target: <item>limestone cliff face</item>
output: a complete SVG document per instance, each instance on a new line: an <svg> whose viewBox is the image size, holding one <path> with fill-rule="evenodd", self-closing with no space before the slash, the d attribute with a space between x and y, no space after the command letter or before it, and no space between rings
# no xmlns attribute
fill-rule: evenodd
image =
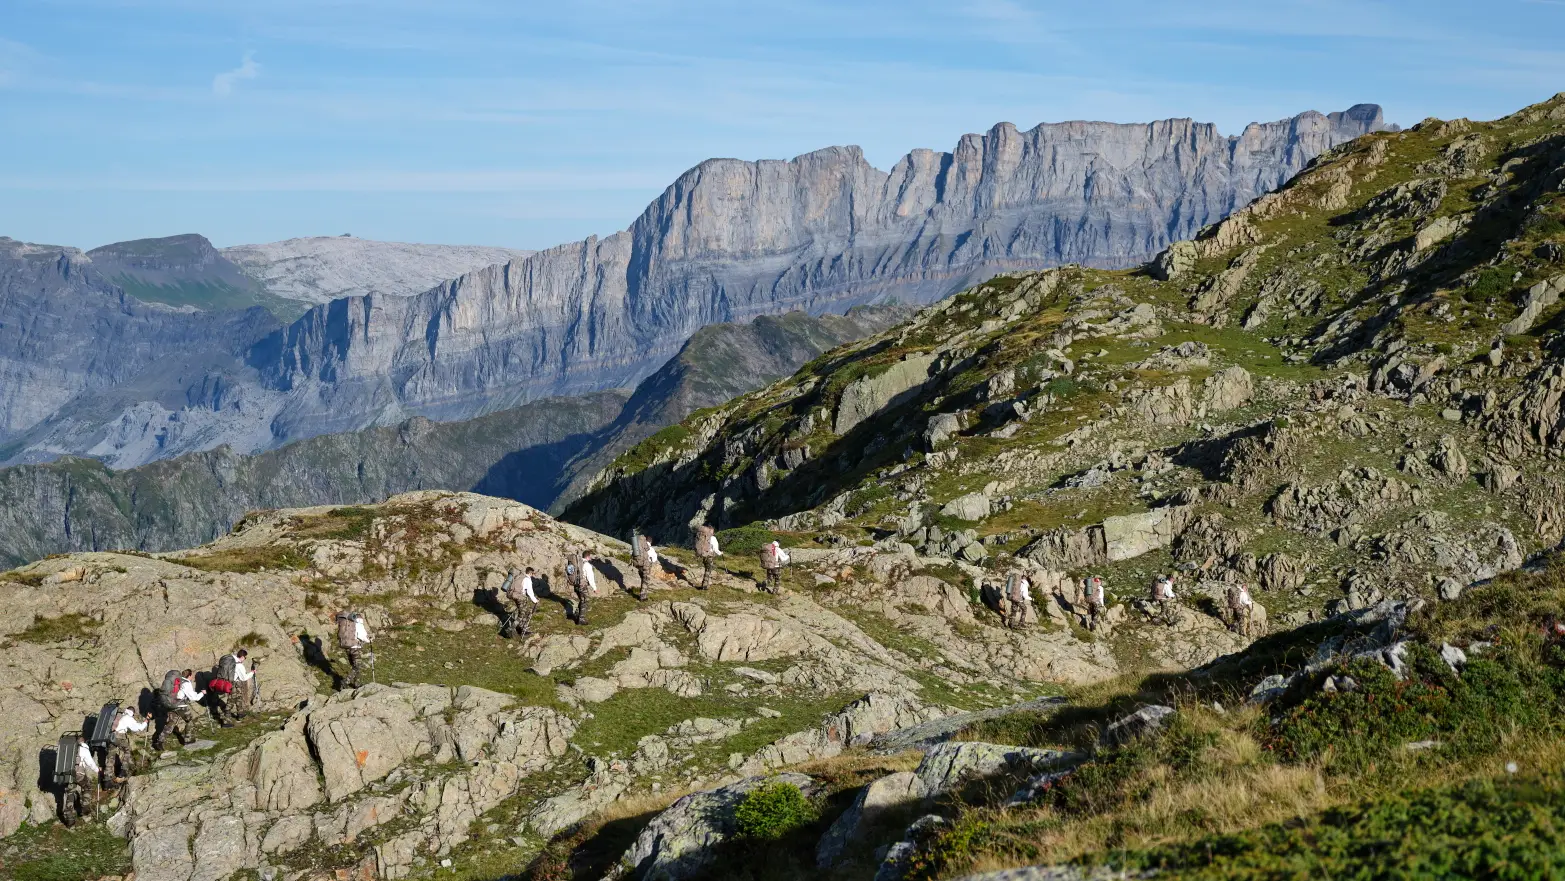
<svg viewBox="0 0 1565 881"><path fill-rule="evenodd" d="M786 161L710 160L685 173L627 229L474 271L409 297L380 293L336 298L281 328L261 311L223 313L211 307L237 304L228 288L203 275L204 288L160 263L150 269L138 262L149 246L160 254L197 236L126 244L102 255L128 278L103 278L78 251L10 243L0 259L0 462L31 462L84 453L121 468L226 444L243 454L314 436L395 424L417 415L440 421L468 419L549 396L633 386L669 359L698 328L797 310L819 315L877 301L929 302L995 273L1072 262L1114 266L1134 264L1286 180L1324 149L1381 126L1380 109L1365 105L1329 116L1311 112L1225 138L1212 126L1179 119L1136 126L1080 122L1042 125L1023 133L1008 124L962 139L953 152L914 151L885 173L870 166L856 147L829 148ZM160 297L177 305L169 310L143 301ZM131 279L151 293L125 295Z"/></svg>
<svg viewBox="0 0 1565 881"><path fill-rule="evenodd" d="M236 355L278 323L262 309L209 313L136 300L94 268L92 260L75 248L27 244L0 236L0 461L9 458L5 443L84 394L123 385L172 356L189 365L223 363L234 369L242 367ZM198 378L202 368L190 367Z"/></svg>
<svg viewBox="0 0 1565 881"><path fill-rule="evenodd" d="M318 308L254 348L250 360L271 387L289 396L274 426L283 437L358 427L386 412L415 412L437 419L464 418L540 396L633 384L673 354L702 325L797 309L820 313L887 298L927 303L995 272L1075 262L1107 266L1130 266L1284 182L1322 151L1382 126L1379 107L1361 104L1341 114L1306 113L1280 122L1250 125L1239 137L1222 137L1212 125L1177 119L1141 125L1078 122L1041 125L1024 133L1007 123L962 139L953 152L914 151L887 173L871 167L856 147L833 147L785 161L708 160L680 177L629 229L602 239L592 238L463 276L411 299L352 296Z"/></svg>

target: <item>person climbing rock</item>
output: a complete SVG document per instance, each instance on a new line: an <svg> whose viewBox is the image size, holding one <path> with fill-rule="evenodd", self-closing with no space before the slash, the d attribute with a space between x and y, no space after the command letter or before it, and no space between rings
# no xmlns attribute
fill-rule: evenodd
<svg viewBox="0 0 1565 881"><path fill-rule="evenodd" d="M86 739L75 738L74 770L66 783L61 803L61 820L64 825L71 827L82 817L90 815L96 808L96 782L101 770Z"/></svg>
<svg viewBox="0 0 1565 881"><path fill-rule="evenodd" d="M155 750L162 750L170 733L183 745L190 743L190 730L194 722L194 713L190 705L204 701L206 691L196 691L193 670L187 669L182 671L170 671L166 674L163 687L160 691L158 698L165 711L162 725L154 735L153 746Z"/></svg>
<svg viewBox="0 0 1565 881"><path fill-rule="evenodd" d="M535 571L533 567L527 567L520 577L514 569L509 572L500 592L512 603L511 615L500 633L503 638L515 637L525 641L530 634L531 621L539 602L535 592L534 583Z"/></svg>
<svg viewBox="0 0 1565 881"><path fill-rule="evenodd" d="M713 526L703 525L696 528L695 547L695 552L702 565L703 571L702 579L697 589L704 590L710 588L715 557L723 556Z"/></svg>
<svg viewBox="0 0 1565 881"><path fill-rule="evenodd" d="M760 553L760 559L765 575L763 590L774 595L781 593L781 568L790 561L788 553L780 545L779 541L772 541L762 546Z"/></svg>
<svg viewBox="0 0 1565 881"><path fill-rule="evenodd" d="M656 551L649 537L639 533L633 537L632 547L635 565L639 578L639 583L637 599L643 601L648 599L652 576L659 566L659 559Z"/></svg>
<svg viewBox="0 0 1565 881"><path fill-rule="evenodd" d="M1106 614L1106 592L1102 578L1098 576L1092 576L1084 582L1086 616L1086 625L1089 631L1095 631L1101 618Z"/></svg>
<svg viewBox="0 0 1565 881"><path fill-rule="evenodd" d="M110 741L106 750L102 768L102 786L105 790L119 788L134 772L134 752L131 741L131 735L145 732L149 726L148 721L139 717L133 706L122 706L115 718Z"/></svg>
<svg viewBox="0 0 1565 881"><path fill-rule="evenodd" d="M575 619L579 626L587 626L590 597L598 592L591 554L579 551L566 563L566 581L572 588L576 597Z"/></svg>
<svg viewBox="0 0 1565 881"><path fill-rule="evenodd" d="M1227 591L1227 602L1229 614L1229 626L1232 631L1239 633L1245 638L1249 638L1254 604L1246 584L1240 583L1229 587Z"/></svg>
<svg viewBox="0 0 1565 881"><path fill-rule="evenodd" d="M344 685L348 688L357 688L361 683L361 666L366 648L372 640L363 613L354 611L343 611L336 616L338 645L346 652L352 673Z"/></svg>
<svg viewBox="0 0 1565 881"><path fill-rule="evenodd" d="M1152 615L1154 619L1165 625L1172 626L1175 622L1175 608L1177 603L1172 576L1161 574L1156 577L1152 586Z"/></svg>
<svg viewBox="0 0 1565 881"><path fill-rule="evenodd" d="M1032 597L1030 591L1030 581L1025 575L1014 573L1007 577L1005 594L1008 602L1008 613L1006 617L1006 626L1012 629L1025 629L1034 617L1032 613Z"/></svg>

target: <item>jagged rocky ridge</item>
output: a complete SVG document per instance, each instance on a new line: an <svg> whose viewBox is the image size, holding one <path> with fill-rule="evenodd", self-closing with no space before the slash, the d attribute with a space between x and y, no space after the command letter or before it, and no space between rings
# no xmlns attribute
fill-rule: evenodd
<svg viewBox="0 0 1565 881"><path fill-rule="evenodd" d="M599 475L564 517L612 533L637 525L666 540L679 540L701 519L726 528L752 523L830 543L865 541L983 566L1043 567L1060 579L1101 572L1127 596L1142 596L1154 572L1185 569L1201 592L1242 578L1260 587L1273 614L1295 624L1392 596L1443 591L1514 568L1565 536L1565 486L1552 453L1558 415L1557 280L1564 276L1565 101L1556 99L1493 123L1427 121L1409 132L1373 134L1330 151L1288 184L1135 271L1060 270L1002 277L927 309L899 328L829 354L787 380L685 422L681 434L650 440Z"/></svg>
<svg viewBox="0 0 1565 881"><path fill-rule="evenodd" d="M240 518L257 509L377 502L395 494L420 489L472 490L545 508L571 493L569 488L639 440L701 408L715 406L791 371L828 348L888 327L910 313L902 307L862 307L842 316L811 317L801 312L703 328L664 366L629 395L619 390L537 401L470 420L437 424L419 416L395 426L312 438L249 457L224 447L115 472L93 460L72 459L0 469L0 564L17 565L55 553L92 550L164 551L203 543L224 535Z"/></svg>
<svg viewBox="0 0 1565 881"><path fill-rule="evenodd" d="M856 148L831 148L786 161L709 160L680 177L629 229L469 273L411 298L381 294L340 298L261 338L236 334L226 345L246 350L242 366L228 359L170 358L159 372L124 378L112 388L74 387L69 404L5 423L10 462L36 461L67 453L94 455L122 467L226 444L249 453L307 437L397 423L417 414L440 422L470 418L545 396L631 386L665 361L702 325L802 309L816 315L874 301L929 302L996 272L1071 262L1127 266L1276 186L1322 150L1382 125L1379 107L1361 105L1339 114L1308 113L1224 138L1212 126L1179 119L1137 126L1079 122L1041 125L1025 133L1008 124L963 139L954 152L915 151L886 173L870 167ZM57 338L28 333L23 344L0 353L27 363L31 352L59 346ZM232 251L224 256L249 267L250 252Z"/></svg>

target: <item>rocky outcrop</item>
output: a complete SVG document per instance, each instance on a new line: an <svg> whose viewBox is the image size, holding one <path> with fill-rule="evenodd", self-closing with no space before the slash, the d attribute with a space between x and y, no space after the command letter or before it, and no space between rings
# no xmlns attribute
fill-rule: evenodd
<svg viewBox="0 0 1565 881"><path fill-rule="evenodd" d="M224 760L201 766L177 765L135 779L113 823L129 837L137 876L152 881L193 881L257 869L270 858L283 857L307 845L330 846L350 841L376 826L406 817L416 818L415 829L378 848L370 877L403 878L415 860L429 860L464 842L475 819L514 793L522 780L563 757L574 723L554 710L513 707L510 697L469 687L377 685L311 701L283 727ZM461 764L441 769L439 763L455 760Z"/></svg>
<svg viewBox="0 0 1565 881"><path fill-rule="evenodd" d="M808 794L818 788L812 779L802 774L787 773L766 777L752 777L713 790L694 793L683 797L657 816L645 827L607 876L613 879L668 879L672 881L694 877L716 860L715 846L731 838L735 832L734 811L750 791L771 783L792 784Z"/></svg>

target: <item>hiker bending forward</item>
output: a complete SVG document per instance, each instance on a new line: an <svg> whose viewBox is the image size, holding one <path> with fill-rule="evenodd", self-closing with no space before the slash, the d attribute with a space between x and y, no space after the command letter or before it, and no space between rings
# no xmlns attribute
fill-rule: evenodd
<svg viewBox="0 0 1565 881"><path fill-rule="evenodd" d="M163 726L154 734L153 743L154 749L162 750L167 738L172 733L182 746L190 742L190 729L194 721L194 714L190 705L202 701L206 695L205 691L196 691L193 670L187 669L176 673L172 671L166 675L163 689L159 693L158 699L164 710Z"/></svg>
<svg viewBox="0 0 1565 881"><path fill-rule="evenodd" d="M132 734L145 732L149 726L148 722L139 718L133 707L124 705L116 715L111 738L107 747L101 773L103 788L112 789L122 785L133 772L132 761L133 752L130 739Z"/></svg>

